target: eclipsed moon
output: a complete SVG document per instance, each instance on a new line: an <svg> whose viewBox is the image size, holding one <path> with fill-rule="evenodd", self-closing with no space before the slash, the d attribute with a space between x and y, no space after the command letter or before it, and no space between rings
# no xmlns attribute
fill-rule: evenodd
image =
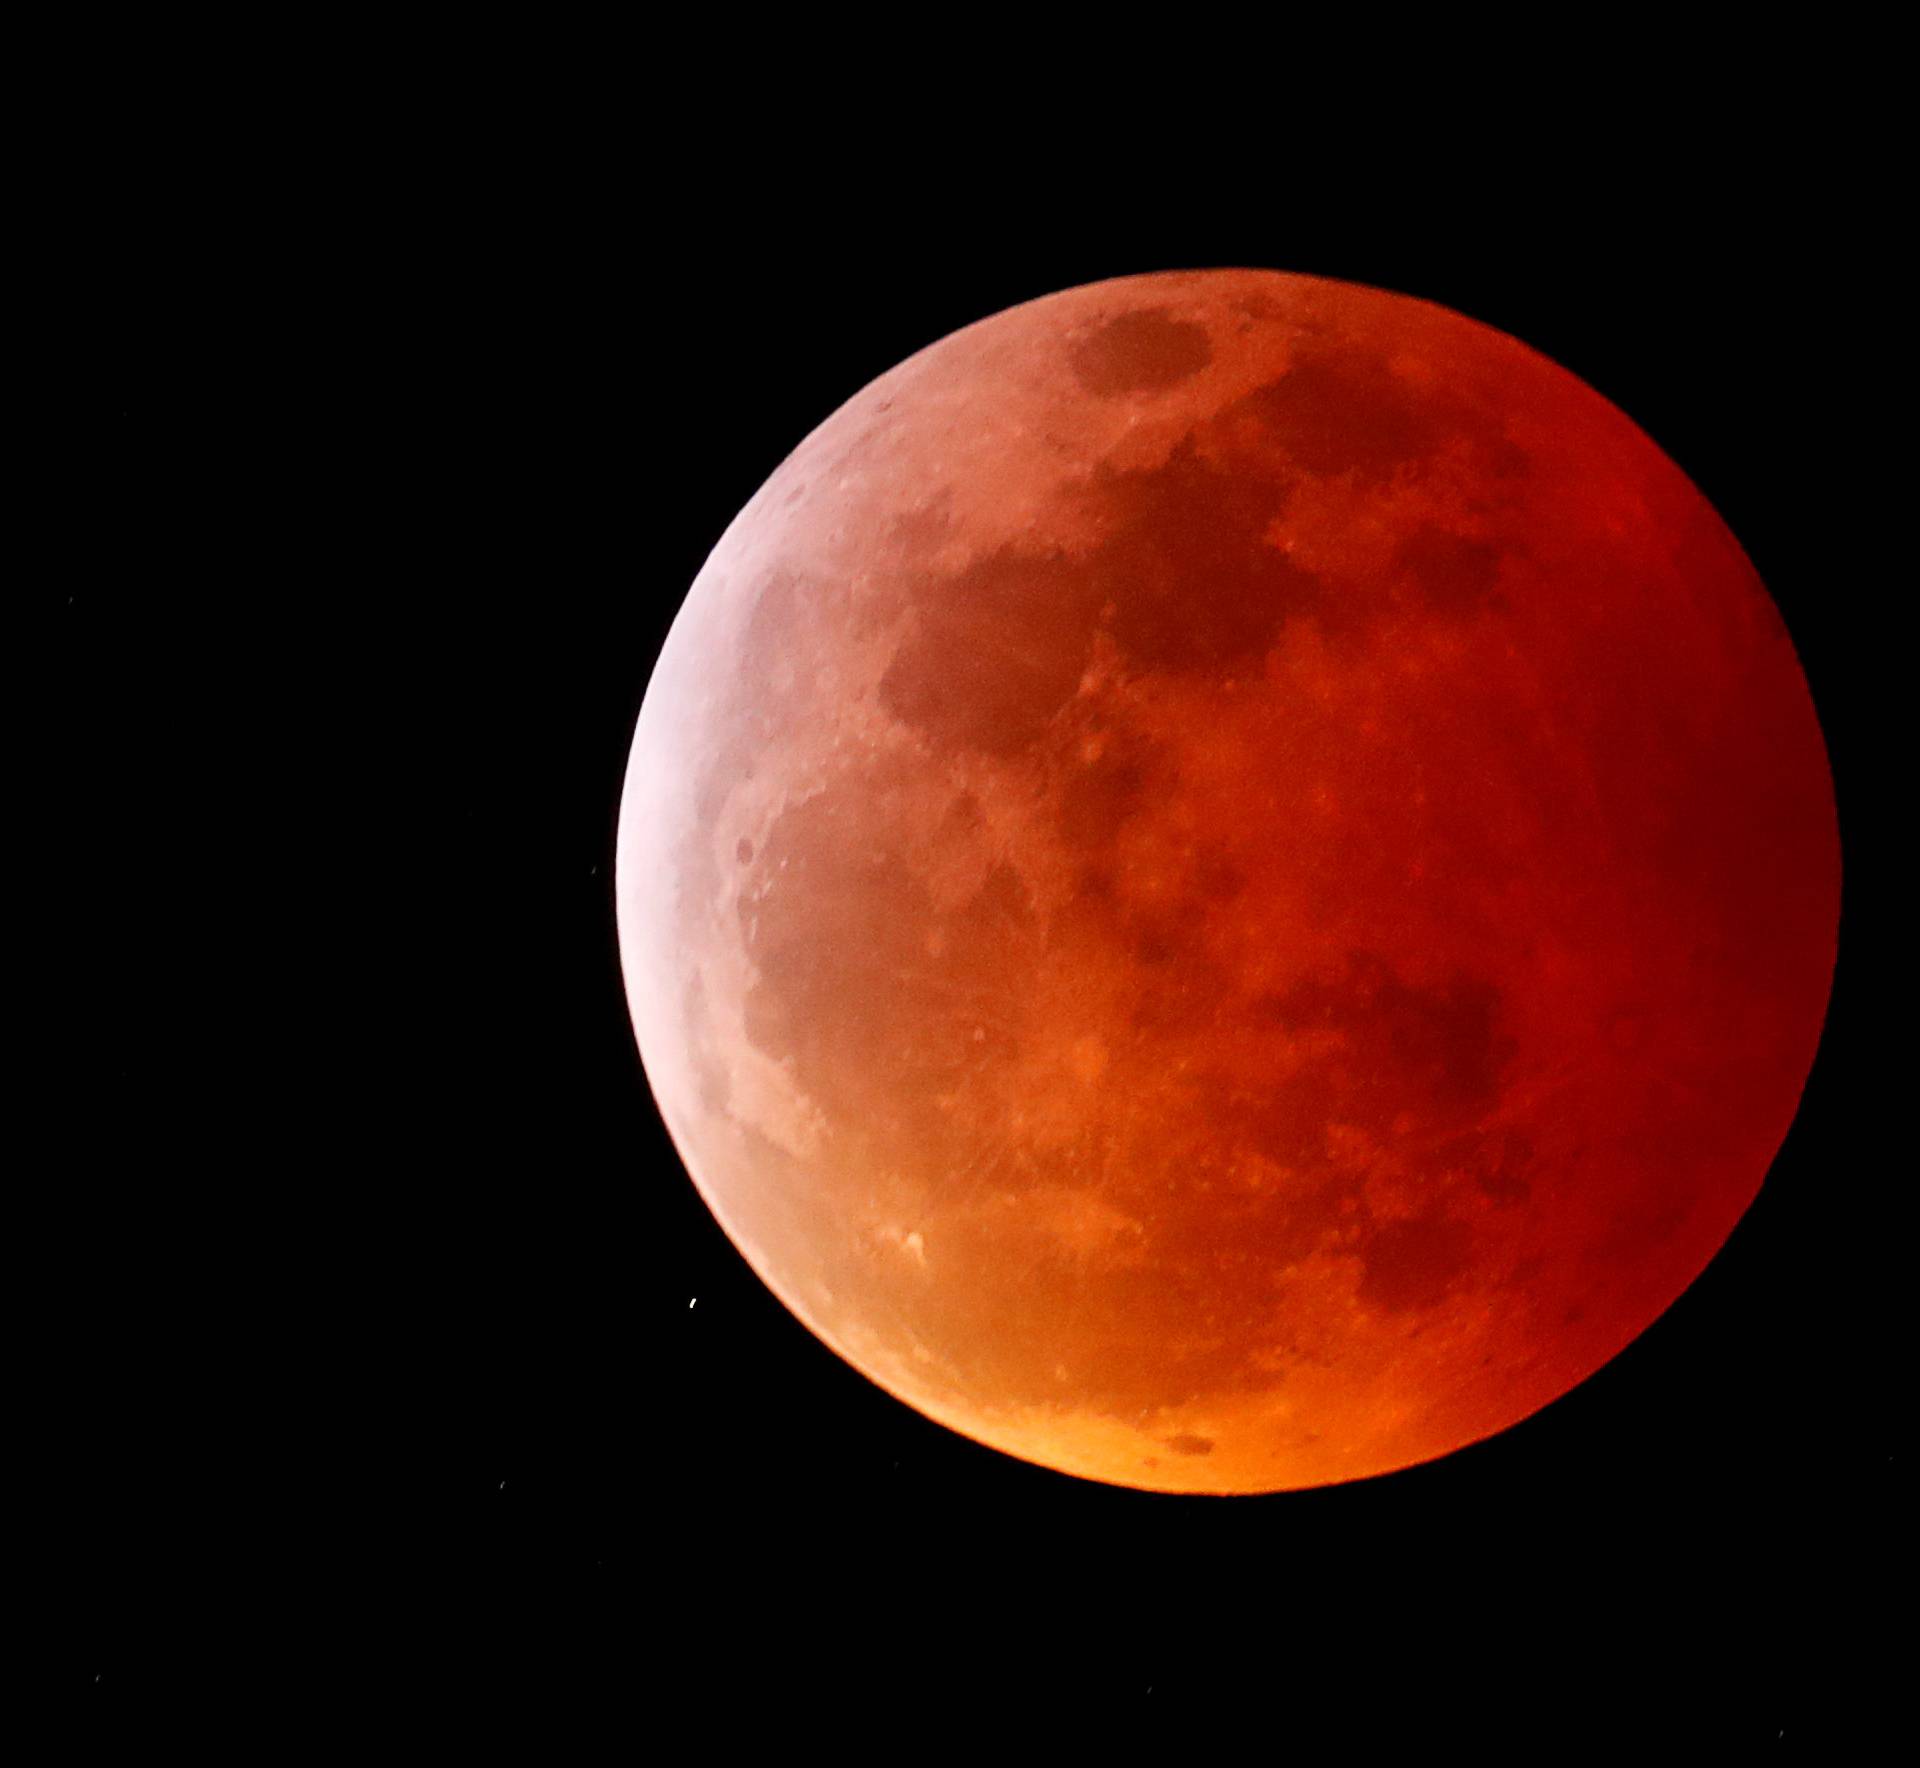
<svg viewBox="0 0 1920 1768"><path fill-rule="evenodd" d="M725 1231L784 1304L844 1359L924 1414L1008 1453L1099 1481L1182 1492L1257 1492L1343 1481L1421 1462L1508 1427L1577 1384L1647 1327L1706 1265L1754 1197L1791 1121L1820 1033L1835 954L1841 868L1831 779L1814 709L1782 619L1731 533L1665 454L1602 396L1512 338L1419 299L1309 277L1238 271L1124 278L1038 300L954 333L872 383L804 440L732 523L690 591L647 688L622 804L617 882L621 953L641 1055L674 1142Z"/></svg>

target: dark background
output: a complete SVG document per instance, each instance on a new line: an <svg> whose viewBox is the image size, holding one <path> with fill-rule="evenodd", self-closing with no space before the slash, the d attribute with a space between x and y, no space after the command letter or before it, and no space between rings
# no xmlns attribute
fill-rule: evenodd
<svg viewBox="0 0 1920 1768"><path fill-rule="evenodd" d="M70 453L88 507L51 603L52 781L70 937L53 1049L60 1138L49 1537L65 1564L65 1666L94 1709L414 1698L482 1717L519 1695L691 1721L717 1739L769 1717L813 1748L969 1713L1175 1725L1190 1748L1228 1711L1255 1718L1266 1745L1401 1726L1455 1748L1515 1721L1553 1744L1605 1730L1773 1743L1870 1726L1888 1706L1891 1650L1876 1629L1894 1510L1891 1182L1905 1164L1881 1148L1888 754L1875 730L1886 574L1867 541L1882 215L1829 106L1618 150L1627 96L1597 157L1520 126L1484 145L1452 133L1326 154L1284 134L1181 156L1140 130L1095 162L1070 138L942 158L896 112L880 145L771 127L733 158L591 102L470 130L387 128L372 155L338 117L240 171L232 132L198 141L166 180L122 154L77 306L90 338ZM1077 1482L987 1451L924 1421L834 1358L764 1291L698 1201L654 1111L624 1014L610 894L618 789L651 662L705 553L766 474L828 412L910 351L1011 303L1111 274L1210 265L1267 266L1366 281L1443 302L1539 347L1625 408L1703 488L1750 553L1789 622L1820 710L1840 796L1848 885L1829 1029L1798 1120L1759 1201L1701 1280L1616 1362L1529 1422L1435 1464L1344 1488L1237 1501L1153 1496Z"/></svg>

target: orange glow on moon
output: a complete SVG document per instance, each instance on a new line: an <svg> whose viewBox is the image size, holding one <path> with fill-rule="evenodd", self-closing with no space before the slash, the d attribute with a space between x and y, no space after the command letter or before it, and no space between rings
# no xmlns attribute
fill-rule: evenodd
<svg viewBox="0 0 1920 1768"><path fill-rule="evenodd" d="M617 887L622 960L642 1058L674 1142L727 1234L789 1308L843 1358L923 1413L1000 1450L1080 1476L1161 1491L1258 1492L1342 1481L1419 1463L1506 1428L1570 1389L1645 1329L1707 1264L1754 1197L1791 1120L1819 1038L1835 953L1841 858L1825 748L1790 640L1754 569L1710 506L1650 439L1584 383L1505 335L1417 299L1308 277L1218 272L1125 278L1032 302L949 336L871 384L808 437L735 519L693 586L648 686L623 798Z"/></svg>

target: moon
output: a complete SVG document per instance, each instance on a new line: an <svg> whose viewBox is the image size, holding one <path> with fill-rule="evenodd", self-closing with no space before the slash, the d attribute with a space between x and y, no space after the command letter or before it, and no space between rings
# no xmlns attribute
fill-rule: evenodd
<svg viewBox="0 0 1920 1768"><path fill-rule="evenodd" d="M1170 1493L1257 1493L1343 1482L1425 1462L1512 1426L1578 1384L1648 1327L1707 1265L1754 1198L1792 1119L1821 1031L1835 958L1841 859L1831 776L1814 708L1785 626L1751 563L1701 493L1630 419L1574 376L1504 333L1417 298L1310 276L1225 271L1126 277L1038 299L951 334L873 382L808 435L737 516L692 586L647 686L622 797L616 882L620 954L640 1054L674 1145L726 1234L790 1311L851 1365L921 1413L998 1450L1078 1477Z"/></svg>

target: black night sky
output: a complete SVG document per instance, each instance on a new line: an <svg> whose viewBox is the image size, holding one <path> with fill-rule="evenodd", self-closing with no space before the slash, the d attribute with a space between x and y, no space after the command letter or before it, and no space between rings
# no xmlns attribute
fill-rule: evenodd
<svg viewBox="0 0 1920 1768"><path fill-rule="evenodd" d="M1845 1731L1890 1708L1891 1647L1874 1628L1893 1515L1892 1231L1880 1193L1904 1163L1881 1151L1888 789L1871 660L1890 579L1862 538L1861 410L1891 365L1870 360L1876 228L1829 135L1734 157L1706 143L1676 159L1383 151L1307 200L1298 181L1141 148L1090 172L1070 141L1038 139L988 166L902 144L888 156L686 160L667 129L583 105L530 131L399 137L392 155L293 148L243 175L217 138L188 153L195 203L125 159L82 308L94 338L74 455L91 510L49 603L57 708L48 745L69 979L53 1042L60 1108L51 1537L66 1567L60 1665L89 1714L266 1710L410 1700L481 1717L520 1695L583 1711L634 1748L684 1722L719 1743L750 1724L824 1752L958 1716L1171 1727L1189 1748L1254 1715L1270 1746L1326 1732L1361 1750L1382 1725L1460 1747L1514 1724L1551 1749L1619 1725L1640 1736L1769 1743ZM634 716L677 604L727 521L795 442L876 374L955 327L1045 292L1125 272L1216 264L1307 270L1420 294L1518 335L1613 398L1701 485L1758 565L1795 635L1834 758L1848 871L1840 969L1825 1043L1796 1126L1756 1206L1703 1278L1617 1362L1527 1424L1438 1463L1360 1485L1259 1499L1166 1498L1075 1482L945 1433L840 1364L766 1293L705 1211L663 1133L624 1016L610 893L616 806Z"/></svg>

